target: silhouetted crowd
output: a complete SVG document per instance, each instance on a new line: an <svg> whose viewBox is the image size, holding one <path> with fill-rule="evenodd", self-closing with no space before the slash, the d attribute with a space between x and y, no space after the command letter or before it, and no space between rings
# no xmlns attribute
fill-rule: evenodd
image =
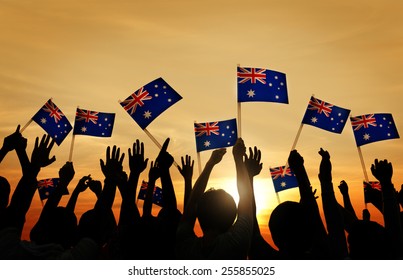
<svg viewBox="0 0 403 280"><path fill-rule="evenodd" d="M9 152L16 151L22 170L22 176L13 192L7 179L0 176L0 259L9 260L19 259L24 260L72 259L107 260L129 259L188 260L206 259L229 260L235 259L286 260L389 259L401 259L403 255L403 237L400 207L403 203L403 191L396 191L392 182L393 168L391 163L386 160L375 160L371 167L371 172L380 183L382 196L380 200L368 194L368 200L383 214L384 226L370 219L370 212L364 208L361 220L357 215L350 200L347 183L343 180L338 187L343 197L342 205L336 200L332 178L332 167L329 153L321 148L318 152L322 159L319 168L320 194L313 190L305 169L303 157L295 150L291 151L288 158L288 165L297 177L300 196L299 202L287 201L280 203L271 213L268 224L275 248L263 238L257 220L253 183L254 177L262 171L261 152L257 147L247 148L240 137L232 148L232 155L236 169L236 178L239 201L237 205L232 196L222 189L207 188L210 174L228 151L224 148L213 150L200 175L193 184L193 170L194 162L188 154L181 158L181 165L177 167L184 180L185 187L183 212L178 210L175 191L170 172L175 159L168 153L169 137L164 143L156 159L151 161L148 176L148 184L141 215L136 203L137 188L141 174L147 168L148 160L145 155L143 142L136 140L128 151L129 173L123 170L125 155L117 146L107 147L105 159L100 159L100 167L105 178L102 183L87 176L82 177L69 196L66 206L59 206L60 202L75 174L73 163L68 161L59 169L59 182L44 204L40 216L31 230L29 240L22 240L22 233L30 206L38 187L37 174L56 160L51 154L54 141L47 134L36 138L31 156L26 155L27 139L22 136L19 125L15 132L5 138L0 153L0 163ZM98 198L93 207L77 218L75 211L78 196L89 188ZM153 194L157 179L162 184L163 204L157 216L152 216ZM112 209L117 191L122 199L118 221L114 215ZM194 231L196 220L201 224L202 236L197 236ZM321 196L325 225L322 221L317 200Z"/></svg>

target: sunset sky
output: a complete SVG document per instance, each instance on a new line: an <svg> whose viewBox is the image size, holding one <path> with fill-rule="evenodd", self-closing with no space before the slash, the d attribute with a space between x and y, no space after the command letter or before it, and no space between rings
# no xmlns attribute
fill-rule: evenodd
<svg viewBox="0 0 403 280"><path fill-rule="evenodd" d="M53 99L73 125L77 106L96 111L116 113L112 138L101 138L76 135L72 159L76 174L69 188L71 193L80 178L89 174L95 179L103 180L98 159L104 159L107 145L117 145L126 153L137 138L144 142L146 157L153 161L160 150L117 102L157 77L163 77L183 98L152 122L146 129L161 143L170 136L169 151L179 164L181 156L190 155L195 161L193 181L198 177L198 166L193 123L223 120L237 117L236 65L273 69L286 74L289 104L256 102L242 104L241 135L248 147L257 146L262 152L263 171L256 178L257 207L262 230L269 241L267 223L272 210L278 203L268 168L285 164L311 95L338 106L350 109L353 116L374 113L392 113L398 130L403 127L402 95L403 37L402 0L315 1L275 1L271 0L241 1L191 1L173 0L169 1L79 0L60 1L42 0L0 0L0 89L1 103L0 134L2 138L14 132L18 124L25 125L49 98ZM320 159L318 152L321 147L330 153L333 166L333 181L338 202L343 203L337 185L342 180L347 181L354 206L359 216L364 208L362 183L364 175L349 120L341 134L335 134L310 126L304 125L296 147L303 157L312 185L321 193L317 177ZM403 144L401 138L364 145L361 149L369 179L374 180L369 169L375 158L392 161L394 171L393 181L398 191L403 181ZM236 197L235 171L231 152L229 148L223 160L212 172L209 187L224 188ZM70 134L63 143L52 150L58 161L41 171L37 179L57 177L59 168L68 160L72 138ZM14 189L21 175L17 156L12 152L0 164L0 174L8 179ZM95 195L88 190L78 198L77 216L94 206ZM28 139L28 151L30 155L36 137L45 133L36 123L31 123L22 134ZM183 210L183 178L173 165L171 170L179 207ZM28 229L36 220L42 207L38 196L34 197L23 238L28 238ZM298 189L278 193L279 201L298 200ZM373 220L383 223L376 210L369 205ZM212 151L199 153L203 167ZM116 215L119 211L120 197L117 193L115 204ZM148 167L139 180L148 180ZM125 159L124 168L128 173L129 167ZM63 206L67 201L67 195L62 201Z"/></svg>

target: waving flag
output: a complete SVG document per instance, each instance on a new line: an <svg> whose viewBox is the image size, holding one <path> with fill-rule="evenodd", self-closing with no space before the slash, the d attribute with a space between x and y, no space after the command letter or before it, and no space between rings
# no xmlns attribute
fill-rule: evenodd
<svg viewBox="0 0 403 280"><path fill-rule="evenodd" d="M367 144L379 141L399 138L399 135L393 119L392 115L387 113L381 113L379 114L370 114L353 117L350 118L356 142L357 147Z"/></svg>
<svg viewBox="0 0 403 280"><path fill-rule="evenodd" d="M274 188L276 193L285 190L293 188L298 187L298 182L296 177L289 167L285 170L286 166L282 166L278 167L270 168L270 171L273 182Z"/></svg>
<svg viewBox="0 0 403 280"><path fill-rule="evenodd" d="M163 205L163 201L162 190L160 187L156 186L155 186L153 191L153 195L152 202L157 205L162 207ZM144 200L146 196L148 186L148 182L147 182L143 180L141 186L140 190L138 194L138 199Z"/></svg>
<svg viewBox="0 0 403 280"><path fill-rule="evenodd" d="M59 178L50 178L48 179L38 180L37 184L38 190L40 197L41 200L43 200L47 199L50 195L56 188L59 182ZM69 194L68 191L63 194L65 195Z"/></svg>
<svg viewBox="0 0 403 280"><path fill-rule="evenodd" d="M54 140L57 145L60 145L73 128L70 123L66 117L58 107L53 103L52 99L49 99L45 104L32 118L33 122L34 121L46 131L46 133L50 135Z"/></svg>
<svg viewBox="0 0 403 280"><path fill-rule="evenodd" d="M147 84L136 91L123 101L118 102L125 110L142 129L144 129L155 119L162 113L182 98L166 81L161 78L157 78L157 79Z"/></svg>
<svg viewBox="0 0 403 280"><path fill-rule="evenodd" d="M236 119L229 119L229 120L201 123L195 123L194 128L196 140L196 144L197 152L213 149L228 147L234 145L237 139L237 128Z"/></svg>
<svg viewBox="0 0 403 280"><path fill-rule="evenodd" d="M302 121L302 123L314 126L325 130L331 132L340 134L343 130L346 122L349 116L350 110L339 107L329 103L323 101L312 96L308 104L308 106Z"/></svg>
<svg viewBox="0 0 403 280"><path fill-rule="evenodd" d="M288 103L288 95L286 81L286 75L283 73L261 68L255 68L237 67L238 102L267 102Z"/></svg>
<svg viewBox="0 0 403 280"><path fill-rule="evenodd" d="M115 115L114 113L106 113L88 110L77 108L75 121L73 133L75 135L84 135L102 137L110 137L112 133L114 123Z"/></svg>

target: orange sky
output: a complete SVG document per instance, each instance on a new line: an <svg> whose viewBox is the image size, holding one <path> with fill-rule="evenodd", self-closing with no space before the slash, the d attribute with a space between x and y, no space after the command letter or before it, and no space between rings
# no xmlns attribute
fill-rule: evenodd
<svg viewBox="0 0 403 280"><path fill-rule="evenodd" d="M164 77L184 98L149 125L148 129L161 144L167 136L172 138L168 151L180 162L180 157L188 154L197 159L193 129L193 122L216 121L236 117L236 65L267 68L286 73L290 104L250 103L242 105L242 135L247 146L256 146L262 150L263 170L257 179L259 221L266 236L268 218L277 201L269 175L269 167L284 165L312 93L318 98L350 110L353 115L373 113L392 113L398 129L403 127L401 68L403 64L403 20L401 16L403 5L401 1L295 1L145 1L89 1L85 0L53 1L48 0L26 1L2 0L0 12L0 89L1 103L0 134L2 138L12 133L18 124L24 125L51 96L72 123L77 106L92 110L117 113L112 138L76 137L73 158L76 175L69 188L71 192L81 177L90 174L95 179L103 180L98 160L105 157L105 150L108 145L119 145L125 152L137 138L145 143L147 157L154 161L159 149L119 105L118 101L157 77ZM348 123L341 135L331 133L309 126L303 128L297 147L303 157L314 188L319 188L317 176L320 157L317 152L322 147L330 152L333 165L333 176L337 198L342 202L336 185L343 179L348 182L353 203L358 213L364 208L362 186L363 174L351 127ZM399 189L403 182L402 139L396 139L363 146L362 150L367 171L372 180L369 168L375 158L387 159L393 163L395 187ZM234 168L230 152L212 173L210 187L223 187L235 194ZM41 171L38 179L56 177L58 170L68 159L72 135L52 151L58 159L53 165ZM0 171L14 187L20 176L18 161L14 154L10 154L0 165ZM43 130L33 122L22 134L28 139L28 152L32 150L35 137L43 134ZM79 198L77 213L79 215L93 205L95 196L88 191ZM183 181L178 171L172 168L172 174L176 188L179 208L183 207ZM41 206L37 195L29 213L29 224L37 218ZM298 200L297 189L278 193L280 200ZM201 153L202 166L211 154L207 151ZM374 209L369 207L374 219L382 222ZM147 179L148 168L140 178ZM194 180L199 172L196 162ZM120 204L117 195L116 210Z"/></svg>

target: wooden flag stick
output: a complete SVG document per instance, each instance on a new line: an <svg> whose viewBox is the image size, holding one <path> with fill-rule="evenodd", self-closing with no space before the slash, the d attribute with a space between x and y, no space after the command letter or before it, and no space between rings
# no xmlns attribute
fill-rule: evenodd
<svg viewBox="0 0 403 280"><path fill-rule="evenodd" d="M241 102L238 102L237 110L238 122L238 138L241 138L242 137L241 128Z"/></svg>
<svg viewBox="0 0 403 280"><path fill-rule="evenodd" d="M360 160L364 175L365 182L367 182L368 184L369 180L368 175L366 170L364 161L363 156L361 150L362 149L358 146L357 148ZM367 208L367 202L366 204L364 199L365 207L366 210Z"/></svg>
<svg viewBox="0 0 403 280"><path fill-rule="evenodd" d="M75 139L75 135L73 132L72 137L72 139L70 148L69 161L70 162L72 162L73 150Z"/></svg>
<svg viewBox="0 0 403 280"><path fill-rule="evenodd" d="M278 193L276 191L276 195L278 203L279 205L281 203Z"/></svg>
<svg viewBox="0 0 403 280"><path fill-rule="evenodd" d="M291 149L292 152L296 147L298 141L304 124L302 122L299 128L296 136L292 146ZM283 175L285 174L288 167L289 167L288 160L285 165L284 172L283 170Z"/></svg>
<svg viewBox="0 0 403 280"><path fill-rule="evenodd" d="M162 146L149 131L145 128L143 130L149 137L157 146L160 150L162 147ZM176 163L175 159L173 163L176 167L180 166Z"/></svg>
<svg viewBox="0 0 403 280"><path fill-rule="evenodd" d="M20 130L19 132L22 133L32 122L32 120L33 122L32 117Z"/></svg>

